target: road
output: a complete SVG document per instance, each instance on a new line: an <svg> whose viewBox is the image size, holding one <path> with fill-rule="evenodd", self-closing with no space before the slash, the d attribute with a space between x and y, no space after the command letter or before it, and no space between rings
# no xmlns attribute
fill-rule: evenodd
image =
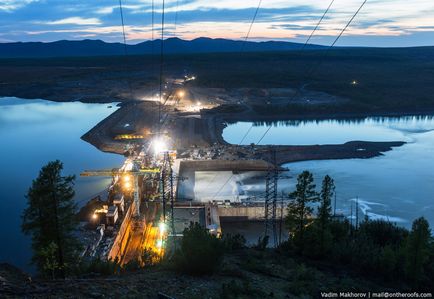
<svg viewBox="0 0 434 299"><path fill-rule="evenodd" d="M126 247L125 252L121 261L121 264L124 265L131 261L138 259L142 252L144 248L150 248L157 252L161 251L157 247L158 227L154 227L155 219L157 212L157 208L155 204L150 204L148 208L143 208L143 212L140 218L133 221L132 225L133 229L130 239Z"/></svg>

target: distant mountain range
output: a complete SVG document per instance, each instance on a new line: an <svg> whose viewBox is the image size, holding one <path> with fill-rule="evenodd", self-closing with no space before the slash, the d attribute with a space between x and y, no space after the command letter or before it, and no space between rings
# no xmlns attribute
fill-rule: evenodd
<svg viewBox="0 0 434 299"><path fill-rule="evenodd" d="M42 42L28 42L0 43L0 58L30 58L86 56L100 56L123 55L125 50L123 43L109 43L99 40L88 40L74 41L63 40L59 41L46 43ZM289 51L301 49L304 44L279 41L253 42L246 42L233 40L223 39L199 38L189 41L175 38L164 39L164 52L172 54L195 53L230 52L238 52L242 50L246 52L285 51ZM129 55L156 54L160 53L161 40L143 42L135 45L127 45L126 50ZM325 47L317 45L307 45L305 49L320 49Z"/></svg>

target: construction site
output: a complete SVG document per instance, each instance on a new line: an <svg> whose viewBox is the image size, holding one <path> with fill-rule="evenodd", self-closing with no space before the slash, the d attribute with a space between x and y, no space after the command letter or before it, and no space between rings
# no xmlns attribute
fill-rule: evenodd
<svg viewBox="0 0 434 299"><path fill-rule="evenodd" d="M118 261L122 265L139 258L144 249L150 250L160 257L172 251L183 232L192 222L199 223L211 233L219 236L224 232L221 224L223 220L244 222L259 221L263 223L263 227L256 237L269 238L269 246L278 246L283 234L277 232L285 213L285 196L278 194L278 179L291 179L291 174L281 165L292 162L311 160L360 158L375 157L397 146L401 146L405 142L375 142L353 141L342 144L310 145L262 145L262 141L272 127L272 122L297 119L297 115L276 114L263 112L284 110L288 103L306 106L339 105L349 100L322 92L308 91L303 87L296 89L288 88L248 89L205 88L196 85L196 74L191 74L184 70L182 76L166 70L164 42L165 33L164 4L163 0L159 57L155 55L154 75L159 75L158 86L150 87L138 95L127 80L129 93L118 96L123 99L119 109L81 137L102 151L124 155L126 159L122 166L114 169L88 170L82 172L81 176L104 176L113 178L106 196L92 199L81 211L82 220L88 220L85 226L93 232L83 255ZM242 121L253 123L237 144L230 144L223 139L223 130L229 124ZM264 188L253 196L246 194L238 185L237 176L246 173L253 173ZM258 141L247 145L243 142L257 121L271 123ZM123 29L124 55L128 55L122 6L120 0L119 9ZM259 2L239 54L242 53L260 6ZM358 13L357 12L330 47L334 45ZM154 41L154 19L152 19L152 41ZM228 185L232 185L229 192L224 192Z"/></svg>
<svg viewBox="0 0 434 299"><path fill-rule="evenodd" d="M231 96L216 93L212 96L201 93L201 89L189 87L195 76L186 76L181 79L167 80L159 93L152 92L141 100L122 103L120 108L89 131L81 138L101 150L124 155L126 161L120 168L82 171L82 176L104 176L113 178L105 198L92 199L84 208L83 219L87 218L91 233L84 255L119 261L122 265L139 258L143 250L151 250L159 257L172 250L183 231L192 222L198 223L218 237L223 233L221 222L227 221L243 223L252 222L263 223L263 228L256 238L268 236L271 246L277 246L282 238L281 227L287 201L278 191L278 179L291 179L288 170L280 166L287 162L321 159L370 158L401 144L403 142L351 142L339 145L283 146L253 144L247 145L226 143L221 135L227 122L242 120L260 120L260 115L255 115L249 107L257 100L236 103ZM264 186L263 191L253 196L245 195L242 190L232 190L228 193L222 191L237 182L235 175L252 172ZM199 182L204 176L208 178L205 185L199 187Z"/></svg>
<svg viewBox="0 0 434 299"><path fill-rule="evenodd" d="M120 168L100 170L87 170L82 172L81 176L100 176L113 177L106 198L92 199L83 209L88 218L87 231L91 230L94 236L88 238L89 243L83 255L104 259L117 260L121 265L138 258L145 249L154 251L157 256L162 256L182 235L183 230L193 222L199 223L213 234L220 236L222 232L220 221L221 217L233 220L267 221L266 233L276 233L275 221L278 209L280 215L283 210L277 206L277 176L280 170L277 164L252 158L256 151L244 147L236 148L224 143L220 136L211 137L208 131L199 129L203 120L200 116L202 107L212 106L211 103L192 103L184 87L185 81L175 80L173 84L165 86L165 103L159 106L153 100L130 103L120 109L89 131L83 138L103 150L124 154L126 158L125 162ZM231 199L221 198L217 192L213 198L196 199L195 194L195 174L202 171L214 172L243 172L250 171L263 172L267 179L267 190L266 201L239 198ZM241 160L240 155L246 155Z"/></svg>

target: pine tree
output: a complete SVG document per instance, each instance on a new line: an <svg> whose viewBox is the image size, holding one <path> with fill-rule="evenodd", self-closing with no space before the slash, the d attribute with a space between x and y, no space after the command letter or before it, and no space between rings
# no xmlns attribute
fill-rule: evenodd
<svg viewBox="0 0 434 299"><path fill-rule="evenodd" d="M288 204L288 213L286 217L286 222L291 232L294 232L295 240L301 251L304 246L304 233L306 225L311 221L313 209L309 204L313 203L318 201L318 194L315 190L316 185L314 183L313 175L308 171L304 171L298 176L297 181L296 190L289 195L290 198L294 200Z"/></svg>
<svg viewBox="0 0 434 299"><path fill-rule="evenodd" d="M424 271L424 266L427 262L429 257L430 239L431 234L428 221L422 217L415 220L412 225L412 229L408 237L405 250L406 262L405 267L405 271L409 279L410 279L416 284L423 279Z"/></svg>
<svg viewBox="0 0 434 299"><path fill-rule="evenodd" d="M319 225L320 243L320 251L322 254L326 251L325 245L325 241L327 233L328 232L327 227L330 222L331 218L331 201L334 194L335 190L334 180L330 176L326 175L322 182L322 186L320 194L320 205L318 208L318 217L317 221Z"/></svg>
<svg viewBox="0 0 434 299"><path fill-rule="evenodd" d="M323 180L322 183L322 188L320 194L320 205L318 209L318 219L321 224L322 227L326 227L324 226L330 221L331 217L331 201L335 191L335 186L334 181L330 176L326 175Z"/></svg>
<svg viewBox="0 0 434 299"><path fill-rule="evenodd" d="M32 261L42 273L49 274L47 270L47 248L55 249L56 253L56 261L50 261L50 265L56 264L56 273L65 278L67 267L72 264L78 244L72 233L77 224L75 215L76 205L73 200L74 192L73 188L75 176L62 176L61 173L64 164L57 160L53 162L50 162L40 170L39 175L33 182L27 193L27 207L24 211L22 217L22 231L26 234L31 236L33 253Z"/></svg>

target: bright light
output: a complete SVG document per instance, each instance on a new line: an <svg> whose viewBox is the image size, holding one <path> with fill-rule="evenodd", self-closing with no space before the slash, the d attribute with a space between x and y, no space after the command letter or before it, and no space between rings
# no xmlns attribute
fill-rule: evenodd
<svg viewBox="0 0 434 299"><path fill-rule="evenodd" d="M123 178L124 182L126 183L131 181L131 179L130 175L124 175Z"/></svg>
<svg viewBox="0 0 434 299"><path fill-rule="evenodd" d="M157 249L158 248L162 248L163 244L163 241L162 240L158 240L156 244Z"/></svg>
<svg viewBox="0 0 434 299"><path fill-rule="evenodd" d="M167 147L166 143L162 140L161 139L157 139L153 141L153 147L155 154L158 154L167 151Z"/></svg>
<svg viewBox="0 0 434 299"><path fill-rule="evenodd" d="M131 183L129 182L125 182L124 187L125 189L129 190L131 187Z"/></svg>
<svg viewBox="0 0 434 299"><path fill-rule="evenodd" d="M182 98L183 96L184 98L185 92L182 90L180 90L178 93L178 97Z"/></svg>
<svg viewBox="0 0 434 299"><path fill-rule="evenodd" d="M197 106L201 106L201 102L199 102L198 101Z"/></svg>
<svg viewBox="0 0 434 299"><path fill-rule="evenodd" d="M166 230L166 226L164 222L160 222L162 223L159 223L159 229L161 233L164 233Z"/></svg>
<svg viewBox="0 0 434 299"><path fill-rule="evenodd" d="M98 218L97 214L93 214L92 217L92 219L96 220Z"/></svg>

